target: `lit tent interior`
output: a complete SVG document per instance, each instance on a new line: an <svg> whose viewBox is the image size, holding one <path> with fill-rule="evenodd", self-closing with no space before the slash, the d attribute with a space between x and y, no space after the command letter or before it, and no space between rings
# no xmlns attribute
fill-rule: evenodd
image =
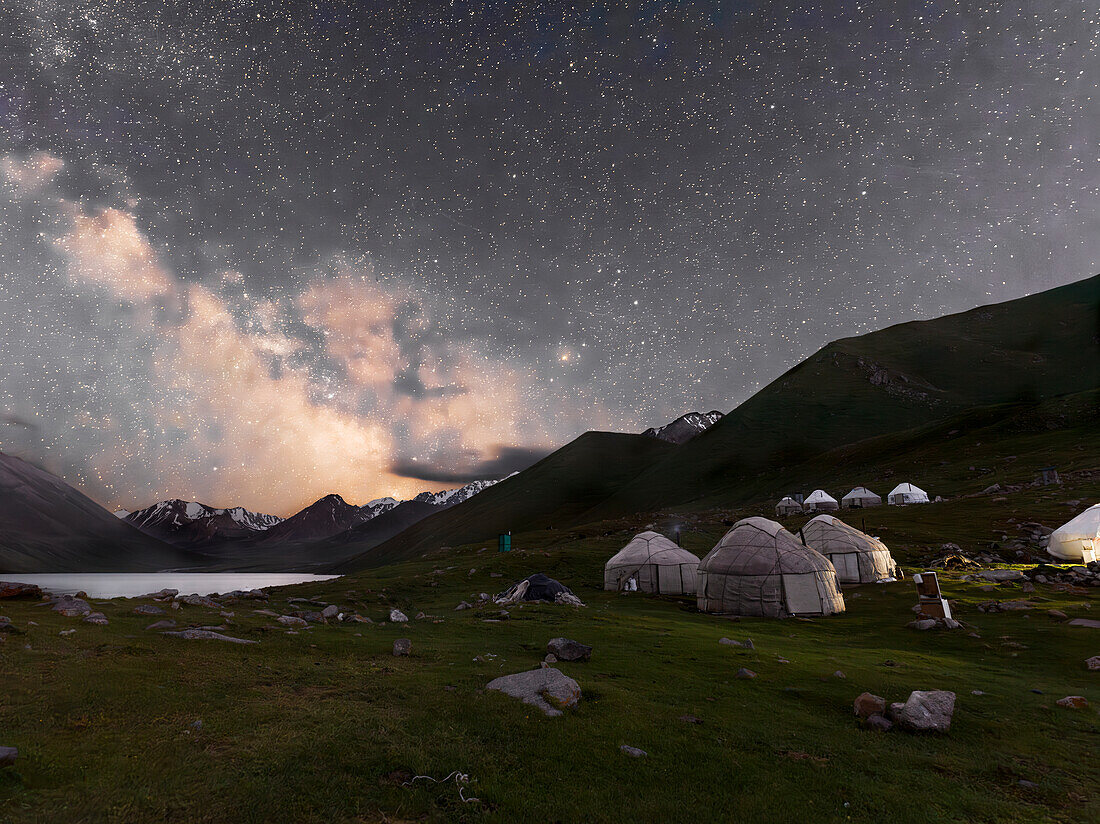
<svg viewBox="0 0 1100 824"><path fill-rule="evenodd" d="M898 567L885 543L847 524L834 516L822 514L812 519L803 527L801 534L807 545L824 555L834 565L840 583L876 583L896 580L898 576Z"/></svg>
<svg viewBox="0 0 1100 824"><path fill-rule="evenodd" d="M623 590L635 588L641 592L670 595L695 595L697 570L700 561L698 557L679 546L664 536L652 531L646 531L637 535L607 562L604 571L604 590Z"/></svg>
<svg viewBox="0 0 1100 824"><path fill-rule="evenodd" d="M760 517L751 517L737 522L702 560L699 567L697 606L705 612L780 618L795 616L824 616L844 611L845 606L834 567L823 555L801 543L777 522Z"/></svg>

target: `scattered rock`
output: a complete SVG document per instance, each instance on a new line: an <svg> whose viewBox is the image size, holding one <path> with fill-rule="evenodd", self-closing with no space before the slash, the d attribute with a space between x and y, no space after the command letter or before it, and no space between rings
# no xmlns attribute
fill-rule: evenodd
<svg viewBox="0 0 1100 824"><path fill-rule="evenodd" d="M17 627L6 617L0 616L0 633L23 634L25 633ZM0 634L0 640L4 640L4 636ZM28 623L33 624L33 621Z"/></svg>
<svg viewBox="0 0 1100 824"><path fill-rule="evenodd" d="M1086 709L1089 705L1087 699L1082 696L1067 696L1054 702L1059 706L1071 709Z"/></svg>
<svg viewBox="0 0 1100 824"><path fill-rule="evenodd" d="M17 748L11 747L0 746L0 768L13 765L18 756L18 752Z"/></svg>
<svg viewBox="0 0 1100 824"><path fill-rule="evenodd" d="M455 607L455 611L459 611L468 609L472 609L473 605L465 601L462 601Z"/></svg>
<svg viewBox="0 0 1100 824"><path fill-rule="evenodd" d="M1039 784L1025 779L1021 779L1016 783L1021 787L1029 789L1035 789L1039 787Z"/></svg>
<svg viewBox="0 0 1100 824"><path fill-rule="evenodd" d="M867 717L863 721L863 726L869 729L883 732L888 731L893 727L893 723L883 715L877 713Z"/></svg>
<svg viewBox="0 0 1100 824"><path fill-rule="evenodd" d="M757 673L753 671L743 667L736 672L735 677L739 679L753 679L757 677Z"/></svg>
<svg viewBox="0 0 1100 824"><path fill-rule="evenodd" d="M744 641L737 641L724 637L719 639L719 643L724 645L752 650L755 649L752 639L747 639Z"/></svg>
<svg viewBox="0 0 1100 824"><path fill-rule="evenodd" d="M393 643L393 655L398 657L403 656L408 656L411 651L411 639L401 638L395 640Z"/></svg>
<svg viewBox="0 0 1100 824"><path fill-rule="evenodd" d="M1100 620L1080 618L1075 618L1068 622L1068 626L1075 626L1100 629Z"/></svg>
<svg viewBox="0 0 1100 824"><path fill-rule="evenodd" d="M157 592L146 594L141 598L162 601L167 601L172 599L179 594L179 590L174 589L165 588Z"/></svg>
<svg viewBox="0 0 1100 824"><path fill-rule="evenodd" d="M974 577L981 578L989 582L999 583L1025 580L1025 576L1023 572L1018 570L1002 569L993 569L989 570L983 570L975 573Z"/></svg>
<svg viewBox="0 0 1100 824"><path fill-rule="evenodd" d="M292 627L304 627L308 625L308 623L305 619L295 616L287 615L283 615L276 618L276 621L283 626Z"/></svg>
<svg viewBox="0 0 1100 824"><path fill-rule="evenodd" d="M173 620L168 619L159 621L147 626L145 631L160 631L174 628L177 623Z"/></svg>
<svg viewBox="0 0 1100 824"><path fill-rule="evenodd" d="M139 605L132 610L135 614L151 616L156 615L161 615L165 614L163 609L154 605Z"/></svg>
<svg viewBox="0 0 1100 824"><path fill-rule="evenodd" d="M54 604L52 610L66 617L81 617L93 611L90 606L84 599L68 595L62 595Z"/></svg>
<svg viewBox="0 0 1100 824"><path fill-rule="evenodd" d="M552 664L557 663L558 659L553 653L548 653L544 659L544 663L548 664Z"/></svg>
<svg viewBox="0 0 1100 824"><path fill-rule="evenodd" d="M390 610L389 617L390 622L399 623L407 623L409 620L406 614L395 608Z"/></svg>
<svg viewBox="0 0 1100 824"><path fill-rule="evenodd" d="M560 661L574 662L579 661L589 661L591 657L592 647L570 639L559 637L550 640L547 644L547 653L555 656Z"/></svg>
<svg viewBox="0 0 1100 824"><path fill-rule="evenodd" d="M699 725L704 722L700 719L690 714L686 714L679 717L679 720L686 723Z"/></svg>
<svg viewBox="0 0 1100 824"><path fill-rule="evenodd" d="M646 751L624 744L620 746L620 751L630 757L639 758L646 757L647 755Z"/></svg>
<svg viewBox="0 0 1100 824"><path fill-rule="evenodd" d="M321 612L322 618L327 621L336 618L339 613L339 608L334 605L328 605Z"/></svg>
<svg viewBox="0 0 1100 824"><path fill-rule="evenodd" d="M838 670L833 673L833 677L840 679L846 679L846 674L842 671Z"/></svg>
<svg viewBox="0 0 1100 824"><path fill-rule="evenodd" d="M95 625L104 626L110 623L104 614L99 612L91 612L83 618L83 622Z"/></svg>
<svg viewBox="0 0 1100 824"><path fill-rule="evenodd" d="M931 617L910 622L907 626L910 628L923 631L930 630L936 627L937 621Z"/></svg>
<svg viewBox="0 0 1100 824"><path fill-rule="evenodd" d="M68 630L63 630L59 632L59 636L69 636L76 633L76 629L66 629Z"/></svg>
<svg viewBox="0 0 1100 824"><path fill-rule="evenodd" d="M934 690L932 691L913 691L899 712L897 720L900 726L908 730L922 732L948 732L951 723L956 696L952 691Z"/></svg>
<svg viewBox="0 0 1100 824"><path fill-rule="evenodd" d="M1086 660L1085 664L1089 671L1100 671L1100 655L1094 656Z"/></svg>
<svg viewBox="0 0 1100 824"><path fill-rule="evenodd" d="M256 641L236 638L224 635L218 632L201 629L189 629L176 632L171 631L160 633L165 636L177 637L189 640L218 640L238 644L254 644L259 643Z"/></svg>
<svg viewBox="0 0 1100 824"><path fill-rule="evenodd" d="M32 599L41 599L45 593L39 586L26 583L0 581L0 599L17 599L21 598Z"/></svg>
<svg viewBox="0 0 1100 824"><path fill-rule="evenodd" d="M172 604L183 604L191 606L200 606L220 610L221 605L209 597L193 594L182 596L177 596Z"/></svg>
<svg viewBox="0 0 1100 824"><path fill-rule="evenodd" d="M563 708L575 707L581 696L581 691L577 682L552 667L547 667L500 677L488 683L487 689L499 691L538 708L548 716L561 716Z"/></svg>
<svg viewBox="0 0 1100 824"><path fill-rule="evenodd" d="M881 697L868 692L864 692L855 699L853 707L855 715L860 718L865 719L877 714L882 716L886 711L886 704L885 699Z"/></svg>

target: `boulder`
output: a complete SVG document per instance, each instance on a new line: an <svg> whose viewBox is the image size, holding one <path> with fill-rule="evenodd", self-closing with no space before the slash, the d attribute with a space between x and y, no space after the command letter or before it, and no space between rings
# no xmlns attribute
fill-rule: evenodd
<svg viewBox="0 0 1100 824"><path fill-rule="evenodd" d="M465 601L461 601L455 608L455 611L460 611L470 609L473 605Z"/></svg>
<svg viewBox="0 0 1100 824"><path fill-rule="evenodd" d="M308 622L304 619L296 616L286 615L282 615L275 619L279 623L284 626L291 627L304 627L308 625Z"/></svg>
<svg viewBox="0 0 1100 824"><path fill-rule="evenodd" d="M1100 671L1100 655L1094 656L1086 660L1085 664L1089 671Z"/></svg>
<svg viewBox="0 0 1100 824"><path fill-rule="evenodd" d="M620 751L626 755L631 757L638 758L647 757L646 751L624 744L620 746Z"/></svg>
<svg viewBox="0 0 1100 824"><path fill-rule="evenodd" d="M39 586L25 583L0 581L0 599L15 599L19 598L36 599L40 599L44 595L43 591Z"/></svg>
<svg viewBox="0 0 1100 824"><path fill-rule="evenodd" d="M0 615L0 633L25 634L19 628L12 624L9 618ZM2 636L0 636L0 640L2 640Z"/></svg>
<svg viewBox="0 0 1100 824"><path fill-rule="evenodd" d="M884 732L889 730L893 727L893 723L883 715L877 713L867 717L863 721L863 726L866 728Z"/></svg>
<svg viewBox="0 0 1100 824"><path fill-rule="evenodd" d="M394 656L408 656L411 651L411 639L401 638L394 641L392 650Z"/></svg>
<svg viewBox="0 0 1100 824"><path fill-rule="evenodd" d="M104 625L108 625L109 621L103 613L97 612L91 612L82 619L86 623L103 626Z"/></svg>
<svg viewBox="0 0 1100 824"><path fill-rule="evenodd" d="M752 650L755 649L752 639L747 639L744 641L738 641L723 637L719 639L719 644L730 646Z"/></svg>
<svg viewBox="0 0 1100 824"><path fill-rule="evenodd" d="M157 592L147 594L141 597L147 599L163 601L173 600L180 592L176 589L165 588Z"/></svg>
<svg viewBox="0 0 1100 824"><path fill-rule="evenodd" d="M328 605L321 611L321 615L324 620L331 620L336 618L339 613L339 608L335 605Z"/></svg>
<svg viewBox="0 0 1100 824"><path fill-rule="evenodd" d="M154 605L139 605L132 610L136 614L150 616L166 614L163 609Z"/></svg>
<svg viewBox="0 0 1100 824"><path fill-rule="evenodd" d="M171 629L176 626L176 621L168 619L166 620L161 620L149 625L145 629L148 631L157 631Z"/></svg>
<svg viewBox="0 0 1100 824"><path fill-rule="evenodd" d="M259 643L256 641L243 639L227 636L217 632L203 629L189 629L181 631L175 632L170 631L161 633L161 635L182 638L188 640L218 640L238 644L254 644Z"/></svg>
<svg viewBox="0 0 1100 824"><path fill-rule="evenodd" d="M886 704L885 699L881 697L868 692L864 692L855 699L853 707L855 715L860 718L865 719L877 714L882 716L886 711Z"/></svg>
<svg viewBox="0 0 1100 824"><path fill-rule="evenodd" d="M571 708L576 706L581 696L581 691L577 682L551 666L496 678L487 685L487 689L501 692L536 707L548 716L561 716L563 708Z"/></svg>
<svg viewBox="0 0 1100 824"><path fill-rule="evenodd" d="M924 732L947 732L950 727L954 709L956 694L950 691L935 690L931 691L913 691L898 714L897 721L900 726L911 731Z"/></svg>
<svg viewBox="0 0 1100 824"><path fill-rule="evenodd" d="M1075 618L1067 622L1069 626L1083 627L1100 629L1100 620L1081 618Z"/></svg>
<svg viewBox="0 0 1100 824"><path fill-rule="evenodd" d="M54 603L53 610L67 617L81 617L92 612L90 605L83 599L69 595L63 595Z"/></svg>
<svg viewBox="0 0 1100 824"><path fill-rule="evenodd" d="M553 655L560 661L572 662L579 661L589 661L591 657L592 647L580 643L570 639L559 637L550 640L547 644L547 653Z"/></svg>
<svg viewBox="0 0 1100 824"><path fill-rule="evenodd" d="M208 597L195 594L175 597L174 604L183 604L191 606L200 606L220 610L222 605Z"/></svg>
<svg viewBox="0 0 1100 824"><path fill-rule="evenodd" d="M1047 611L1047 615L1051 618L1057 621L1064 621L1068 620L1068 615L1060 610L1055 609L1051 609Z"/></svg>
<svg viewBox="0 0 1100 824"><path fill-rule="evenodd" d="M410 620L404 613L394 607L390 612L389 617L390 622L399 623L406 623Z"/></svg>
<svg viewBox="0 0 1100 824"><path fill-rule="evenodd" d="M923 631L930 630L936 627L937 621L932 618L925 618L910 622L907 626L910 628Z"/></svg>
<svg viewBox="0 0 1100 824"><path fill-rule="evenodd" d="M1054 702L1059 706L1070 709L1086 709L1089 705L1087 699L1082 696L1067 696Z"/></svg>
<svg viewBox="0 0 1100 824"><path fill-rule="evenodd" d="M1013 581L1020 581L1026 579L1024 573L1018 570L1000 569L993 569L989 570L983 570L975 573L975 576L991 582L998 583Z"/></svg>
<svg viewBox="0 0 1100 824"><path fill-rule="evenodd" d="M0 746L0 768L13 765L18 756L18 749L13 747Z"/></svg>

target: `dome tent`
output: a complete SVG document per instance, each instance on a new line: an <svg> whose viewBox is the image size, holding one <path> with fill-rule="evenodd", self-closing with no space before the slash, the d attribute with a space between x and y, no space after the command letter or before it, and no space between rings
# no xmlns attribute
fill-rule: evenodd
<svg viewBox="0 0 1100 824"><path fill-rule="evenodd" d="M897 565L885 544L833 516L822 514L813 518L803 527L801 534L807 545L824 555L834 565L840 583L875 583L895 580L899 577Z"/></svg>
<svg viewBox="0 0 1100 824"><path fill-rule="evenodd" d="M803 511L800 503L791 496L785 496L776 504L776 515L780 517L784 517L795 514L799 514Z"/></svg>
<svg viewBox="0 0 1100 824"><path fill-rule="evenodd" d="M805 512L826 511L835 511L839 509L839 505L835 498L829 495L821 489L816 489L803 501L803 508Z"/></svg>
<svg viewBox="0 0 1100 824"><path fill-rule="evenodd" d="M496 604L504 605L522 602L546 602L579 606L585 606L570 590L558 581L539 572L519 582L507 590L499 594L493 599Z"/></svg>
<svg viewBox="0 0 1100 824"><path fill-rule="evenodd" d="M1053 532L1050 536L1047 550L1050 555L1063 560L1087 563L1096 560L1100 560L1100 502L1090 507Z"/></svg>
<svg viewBox="0 0 1100 824"><path fill-rule="evenodd" d="M895 487L888 495L888 503L891 505L901 505L923 503L929 503L929 497L925 491L908 482L904 482Z"/></svg>
<svg viewBox="0 0 1100 824"><path fill-rule="evenodd" d="M844 611L844 604L834 567L824 556L802 544L777 522L759 517L751 517L737 522L702 560L699 567L697 604L700 611L765 617L822 616Z"/></svg>
<svg viewBox="0 0 1100 824"><path fill-rule="evenodd" d="M696 591L696 578L699 558L676 544L664 536L652 531L646 531L637 535L607 562L604 571L604 590L626 590L632 580L637 590L650 593L673 595L694 595Z"/></svg>
<svg viewBox="0 0 1100 824"><path fill-rule="evenodd" d="M865 487L859 486L853 489L841 499L841 506L845 508L864 508L882 505L882 498Z"/></svg>

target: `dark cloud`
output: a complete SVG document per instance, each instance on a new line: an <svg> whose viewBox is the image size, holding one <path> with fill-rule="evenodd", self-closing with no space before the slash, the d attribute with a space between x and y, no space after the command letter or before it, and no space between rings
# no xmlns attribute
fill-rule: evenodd
<svg viewBox="0 0 1100 824"><path fill-rule="evenodd" d="M493 457L484 458L473 452L435 455L423 460L404 459L391 464L390 471L395 474L429 482L464 484L477 480L498 479L527 468L548 455L550 450L502 446Z"/></svg>

